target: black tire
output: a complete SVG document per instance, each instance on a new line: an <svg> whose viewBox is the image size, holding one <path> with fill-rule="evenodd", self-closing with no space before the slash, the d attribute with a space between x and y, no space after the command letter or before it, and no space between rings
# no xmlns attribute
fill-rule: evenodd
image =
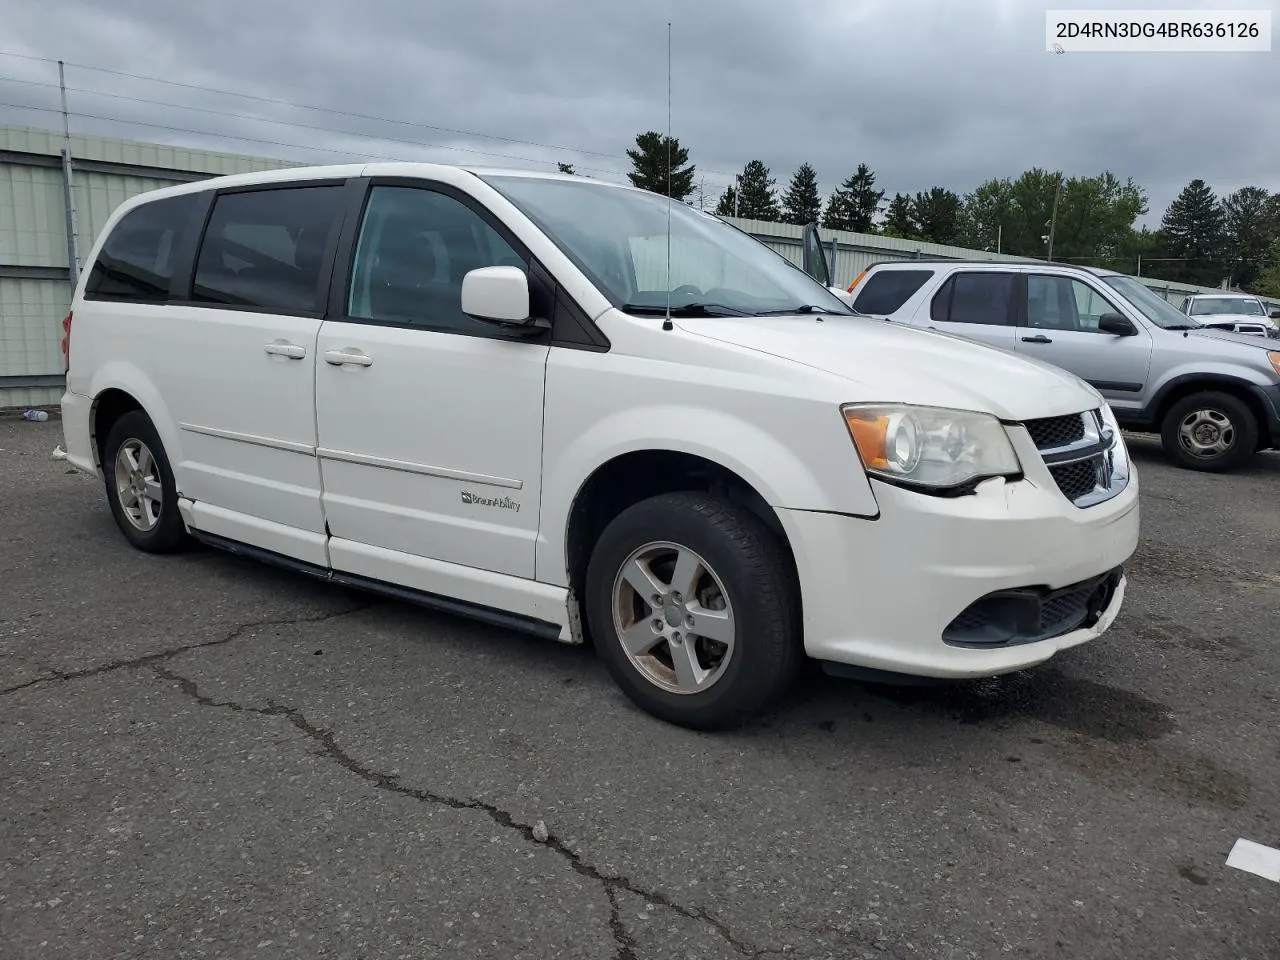
<svg viewBox="0 0 1280 960"><path fill-rule="evenodd" d="M1206 391L1189 395L1174 403L1165 415L1161 428L1162 447L1167 457L1174 463L1185 468L1208 472L1225 472L1237 469L1250 460L1257 450L1259 439L1259 428L1256 418L1245 402L1229 394L1216 391ZM1184 445L1181 435L1184 422L1203 410L1214 422L1206 427L1230 431L1230 445L1217 456L1202 456L1194 453Z"/></svg>
<svg viewBox="0 0 1280 960"><path fill-rule="evenodd" d="M107 497L113 517L124 536L137 549L151 553L171 553L182 549L189 540L178 509L176 485L170 464L157 431L148 417L137 409L121 416L111 428L104 444L102 465ZM130 519L117 482L117 459L122 446L141 443L154 459L155 474L161 485L161 499L153 527L143 529Z"/></svg>
<svg viewBox="0 0 1280 960"><path fill-rule="evenodd" d="M756 516L728 501L699 491L659 495L631 506L608 524L595 546L587 570L586 603L588 622L596 649L615 681L633 702L658 718L680 726L706 731L737 727L772 704L794 680L803 657L797 583L782 543ZM669 692L644 674L624 650L614 616L615 583L624 564L637 549L656 542L674 543L701 557L722 585L734 626L732 651L716 680L704 690L688 693ZM688 638L695 651L708 640ZM703 579L704 589L715 589L711 579ZM664 622L659 614L650 623ZM652 615L660 612L648 602Z"/></svg>

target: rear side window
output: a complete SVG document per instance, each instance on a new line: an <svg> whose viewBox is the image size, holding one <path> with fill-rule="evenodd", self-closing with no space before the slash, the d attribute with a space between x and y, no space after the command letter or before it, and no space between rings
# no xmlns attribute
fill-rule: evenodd
<svg viewBox="0 0 1280 960"><path fill-rule="evenodd" d="M1012 325L1012 296L1014 277L1012 273L990 272L956 273L947 281L935 296L931 306L931 318L936 322L962 323L992 325Z"/></svg>
<svg viewBox="0 0 1280 960"><path fill-rule="evenodd" d="M197 199L197 194L185 194L144 203L124 215L108 236L86 282L85 299L151 303L162 303L168 299L173 269L174 253Z"/></svg>
<svg viewBox="0 0 1280 960"><path fill-rule="evenodd" d="M192 291L192 300L260 309L264 311L303 314L321 312L326 293L321 288L325 254L332 234L337 229L343 196L342 186L308 186L224 194L216 199L200 249Z"/></svg>
<svg viewBox="0 0 1280 960"><path fill-rule="evenodd" d="M853 304L854 309L862 313L887 314L897 311L934 273L930 270L885 270L874 274L868 279Z"/></svg>

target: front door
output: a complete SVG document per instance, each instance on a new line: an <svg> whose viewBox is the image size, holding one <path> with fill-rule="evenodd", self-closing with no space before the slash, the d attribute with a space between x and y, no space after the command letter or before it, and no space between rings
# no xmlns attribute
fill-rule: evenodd
<svg viewBox="0 0 1280 960"><path fill-rule="evenodd" d="M1097 289L1079 278L1045 273L1025 275L1022 296L1023 303L1017 331L1019 352L1067 370L1090 383L1117 408L1134 407L1147 381L1152 347L1151 336L1144 324L1134 323L1135 336L1120 336L1099 331L1099 317L1105 313L1125 314Z"/></svg>
<svg viewBox="0 0 1280 960"><path fill-rule="evenodd" d="M1013 273L993 270L973 270L956 272L940 287L931 300L921 305L920 310L927 316L916 320L917 324L1011 351L1015 350L1015 277Z"/></svg>
<svg viewBox="0 0 1280 960"><path fill-rule="evenodd" d="M364 207L345 296L345 314L323 322L317 344L318 450L334 568L429 589L432 582L407 572L425 570L422 559L532 579L540 503L544 377L549 348L547 340L518 339L461 313L461 286L465 273L479 267L507 264L529 270L528 257L477 202L451 187L373 181ZM429 567L441 582L459 574Z"/></svg>

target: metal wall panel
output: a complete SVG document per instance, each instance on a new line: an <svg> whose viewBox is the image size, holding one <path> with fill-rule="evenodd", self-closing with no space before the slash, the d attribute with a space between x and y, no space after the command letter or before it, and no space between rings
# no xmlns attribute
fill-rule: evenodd
<svg viewBox="0 0 1280 960"><path fill-rule="evenodd" d="M0 164L0 265L65 267L67 260L65 223L60 170L49 168Z"/></svg>
<svg viewBox="0 0 1280 960"><path fill-rule="evenodd" d="M61 343L61 322L67 312L70 300L70 288L66 281L0 278L0 377L54 374L62 373Z"/></svg>

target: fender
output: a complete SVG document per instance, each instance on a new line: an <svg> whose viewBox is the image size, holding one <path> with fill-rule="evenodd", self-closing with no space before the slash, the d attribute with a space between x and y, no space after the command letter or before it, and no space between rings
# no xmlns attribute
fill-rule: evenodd
<svg viewBox="0 0 1280 960"><path fill-rule="evenodd" d="M1187 364L1182 368L1189 372L1174 374L1163 381L1147 404L1134 418L1159 428L1158 417L1170 394L1181 387L1191 383L1202 384L1211 389L1214 385L1232 387L1254 394L1259 387L1267 387L1272 384L1240 376L1239 367L1200 362L1204 365Z"/></svg>
<svg viewBox="0 0 1280 960"><path fill-rule="evenodd" d="M667 451L695 455L730 470L752 486L771 507L829 511L875 519L880 511L853 444L835 407L822 404L830 429L775 431L735 413L681 405L657 404L620 410L593 422L570 441L557 456L547 458L535 562L537 579L567 587L566 542L569 516L582 488L599 468L621 455L646 451ZM799 423L815 419L814 409L787 411Z"/></svg>
<svg viewBox="0 0 1280 960"><path fill-rule="evenodd" d="M154 383L140 368L126 360L110 360L97 369L89 383L88 395L94 399L91 409L91 425L96 414L98 400L106 390L118 389L134 397L155 426L175 475L179 491L182 487L181 464L182 460L181 437L177 424L173 421ZM95 447L103 438L93 436Z"/></svg>

